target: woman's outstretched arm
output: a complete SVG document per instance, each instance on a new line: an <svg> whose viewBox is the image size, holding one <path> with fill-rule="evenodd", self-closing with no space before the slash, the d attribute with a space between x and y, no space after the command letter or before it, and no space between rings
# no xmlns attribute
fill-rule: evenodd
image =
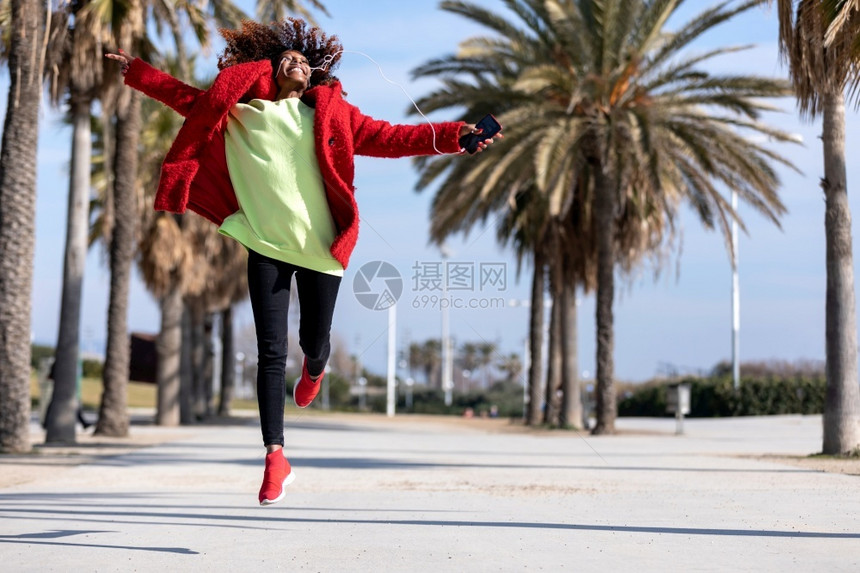
<svg viewBox="0 0 860 573"><path fill-rule="evenodd" d="M459 138L470 133L478 133L474 124L459 122L436 123L432 125L427 123L412 125L394 125L382 120L377 120L363 114L355 106L351 106L355 146L355 154L382 157L399 157L421 155L433 155L439 153L456 153L460 151ZM499 133L479 142L477 152L483 151L497 137L504 137Z"/></svg>
<svg viewBox="0 0 860 573"><path fill-rule="evenodd" d="M121 70L127 85L142 92L146 95L167 105L184 117L188 116L196 100L204 91L184 83L170 75L153 67L139 58L135 58L130 56L121 49L116 53L109 53L104 56L118 62L123 66Z"/></svg>

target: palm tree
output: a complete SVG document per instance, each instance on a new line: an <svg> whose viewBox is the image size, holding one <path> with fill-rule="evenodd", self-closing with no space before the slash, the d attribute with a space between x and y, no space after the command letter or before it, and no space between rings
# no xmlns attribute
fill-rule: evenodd
<svg viewBox="0 0 860 573"><path fill-rule="evenodd" d="M327 16L330 16L323 3L318 0L309 0L306 2L302 2L294 0L257 0L256 5L256 15L258 20L262 22L279 21L286 17L291 15L300 17L306 20L310 23L316 25L316 22L311 11L305 5L307 2L313 9L318 10Z"/></svg>
<svg viewBox="0 0 860 573"><path fill-rule="evenodd" d="M507 126L503 155L490 166L481 161L453 167L447 176L461 178L463 188L472 181L484 181L480 197L489 201L492 188L504 182L510 196L525 188L515 178L529 176L546 201L549 216L567 216L577 201L578 226L592 235L587 244L595 249L597 293L597 433L613 433L616 408L613 378L614 353L613 312L615 271L664 243L682 199L691 203L707 228L720 227L728 241L731 220L737 216L723 196L723 189L736 190L742 198L776 224L783 208L775 192L779 181L771 163L786 161L744 135L762 133L777 141L790 141L790 135L759 123L761 113L772 108L760 99L785 95L787 85L775 79L735 75L715 76L699 68L702 63L733 49L717 49L704 54L684 55L683 50L703 33L759 3L753 0L737 3L726 2L704 12L671 34L663 28L680 4L678 0L546 0L505 0L505 5L527 25L526 30L468 2L443 2L442 8L470 18L498 33L494 38L476 38L462 45L460 57L432 63L436 73L465 73L476 77L473 84L449 81L448 88L429 97L441 106L460 105L473 112L476 104L491 102L489 93L506 94L502 123ZM431 160L434 177L448 167L444 160ZM488 62L502 67L503 73L489 71ZM522 170L526 158L534 165Z"/></svg>
<svg viewBox="0 0 860 573"><path fill-rule="evenodd" d="M90 178L89 164L91 153L90 109L95 99L101 98L104 117L110 116L117 107L115 100L118 74L108 72L106 84L103 78L103 42L109 39L108 32L112 31L114 39L140 33L127 31L141 27L140 6L134 2L116 2L106 9L102 4L82 1L62 5L61 10L53 13L48 60L44 72L50 83L52 99L56 106L67 95L73 128L72 154L64 279L55 371L55 388L48 417L46 440L54 442L74 442L74 403L78 354L78 335L80 316L80 290L86 251ZM105 374L105 386L96 433L101 435L126 436L128 429L125 394L128 350L124 340L126 302L120 302L123 287L127 290L128 278L119 277L111 283L110 320L123 322L109 325L108 346ZM133 243L134 232L125 228L134 222L119 221L116 239L128 242L111 256L125 257ZM112 241L115 228L112 219L102 227L108 242ZM109 183L118 184L121 193L128 178L124 173L115 178L107 177ZM110 140L110 122L103 122L106 140ZM121 150L119 157L134 159L133 155ZM118 106L124 115L128 105L127 101ZM115 126L128 127L121 117ZM110 212L117 206L111 197ZM117 262L120 273L126 265ZM138 105L130 99L132 110ZM126 201L120 193L120 202Z"/></svg>
<svg viewBox="0 0 860 573"><path fill-rule="evenodd" d="M156 415L156 423L160 425L178 425L180 421L180 358L182 343L182 317L183 311L181 277L186 275L190 257L187 246L182 239L182 232L176 217L166 214L153 217L143 226L139 262L144 282L151 293L159 299L161 310L161 326L157 342L158 356L157 376L158 392ZM152 211L143 207L148 214Z"/></svg>
<svg viewBox="0 0 860 573"><path fill-rule="evenodd" d="M0 0L0 62L4 62L8 59L11 43L11 0Z"/></svg>
<svg viewBox="0 0 860 573"><path fill-rule="evenodd" d="M408 360L410 371L413 377L417 377L416 372L426 372L425 368L426 358L424 351L424 345L416 342L410 342L408 350ZM424 384L429 385L429 379L425 378ZM355 359L356 365L357 363L357 359ZM358 370L357 366L354 370Z"/></svg>
<svg viewBox="0 0 860 573"><path fill-rule="evenodd" d="M189 29L202 50L210 46L212 27L233 28L248 16L230 0L218 0L198 2L183 0L168 2L161 0L150 0L145 9L152 14L159 26L163 25L168 28L173 39L173 47L176 51L177 77L186 81L192 78L190 63L192 59L187 54L187 46L184 37L185 31Z"/></svg>
<svg viewBox="0 0 860 573"><path fill-rule="evenodd" d="M123 436L128 434L127 388L130 354L127 325L131 269L138 232L138 222L134 215L137 202L136 180L140 126L140 96L120 89L121 78L115 66L108 66L101 99L109 117L113 117L112 155L109 164L111 171L108 201L113 218L110 224L109 255L110 281L108 307L106 356L103 374L103 391L95 433L100 435ZM113 46L123 46L135 53L145 53L145 21L143 0L126 0L111 5L111 38Z"/></svg>
<svg viewBox="0 0 860 573"><path fill-rule="evenodd" d="M856 18L860 13L860 0L821 0L821 5L824 11L824 20L827 24L825 39L825 48L834 49L841 60L840 65L856 63L858 55L860 55L860 39L858 35L858 26ZM790 16L790 12L784 15Z"/></svg>
<svg viewBox="0 0 860 573"><path fill-rule="evenodd" d="M464 371L464 375L468 371L468 379L465 383L463 389L466 390L465 386L470 384L474 376L479 365L479 345L472 342L464 342L459 349L458 357L459 367Z"/></svg>
<svg viewBox="0 0 860 573"><path fill-rule="evenodd" d="M415 162L421 174L417 190L426 189L436 178L445 177L433 200L431 220L431 239L440 244L450 235L460 232L466 233L476 223L485 223L492 217L499 216L497 238L503 245L512 243L517 253L518 273L523 261L530 257L533 261L532 288L529 328L530 365L528 374L529 404L526 413L526 424L533 424L542 422L542 369L543 309L545 292L545 197L535 189L532 161L525 155L529 145L516 142L511 153L502 161L498 161L498 149L473 159L469 164L443 159L418 158ZM430 110L467 105L468 110L463 117L479 117L491 109L502 118L502 124L516 126L504 111L526 103L514 88L519 72L518 60L505 50L480 49L484 44L499 47L495 41L483 39L473 39L463 44L463 54L431 61L415 70L413 75L441 77L445 88L419 100L420 107ZM495 16L469 5L442 3L442 9L456 11L483 24L496 21ZM471 76L471 82L460 80L463 75ZM506 141L511 142L509 129Z"/></svg>
<svg viewBox="0 0 860 573"><path fill-rule="evenodd" d="M118 436L127 436L129 420L125 407L127 403L127 386L129 367L129 346L127 322L131 270L138 230L137 220L134 216L136 200L135 181L134 173L137 167L137 145L140 129L140 96L132 93L127 104L119 108L116 120L116 151L114 161L113 205L117 216L113 225L109 257L111 273L108 309L108 332L105 363L103 377L104 391L100 405L96 434Z"/></svg>
<svg viewBox="0 0 860 573"><path fill-rule="evenodd" d="M91 184L89 165L92 161L94 184L104 194L100 202L104 209L99 221L89 238L103 237L107 244L112 273L104 386L96 434L122 437L128 434L126 390L128 367L128 343L126 331L130 261L133 254L136 230L134 217L117 220L112 215L130 207L135 203L133 181L126 170L135 170L138 98L119 97L121 80L114 65L104 70L104 42L111 42L140 50L142 25L141 5L133 0L114 3L107 7L100 3L78 2L64 6L65 11L55 12L45 76L49 78L54 103L68 93L73 126L69 219L63 300L58 345L56 390L48 421L47 441L74 441L74 413L75 365L77 357L80 298L79 292L88 217L88 195ZM91 156L90 108L96 98L101 100L103 118L98 135L101 155Z"/></svg>
<svg viewBox="0 0 860 573"><path fill-rule="evenodd" d="M586 291L593 288L596 251L591 235L591 215L589 205L577 194L562 195L562 188L555 184L551 194L540 190L536 173L546 173L551 154L533 155L538 143L527 130L518 129L535 114L541 114L532 97L517 87L523 71L547 55L540 45L552 45L551 38L543 38L541 29L534 32L540 41L535 41L512 24L498 20L494 14L460 3L446 3L442 6L498 31L500 36L511 38L516 47L501 45L493 38L474 38L464 43L460 54L431 62L415 71L416 75L442 75L445 88L420 101L423 108L459 107L463 100L468 101L471 109L466 118L493 109L508 127L503 148L511 148L502 161L497 161L498 143L492 152L468 162L418 160L418 166L424 173L419 183L419 191L435 178L448 173L434 200L430 236L438 242L454 232L466 232L476 223L497 217L497 238L502 245L512 245L517 255L518 273L525 258L533 259L532 295L529 326L529 403L526 413L526 424L577 425L582 416L577 373L576 310L570 291L580 284ZM554 414L544 416L542 381L544 310L548 268L557 279L550 293L555 299L550 328L555 337L550 345L549 363L556 365L547 374L546 395L554 396L562 390L563 420ZM623 225L618 237L647 235L657 245L661 235L637 220ZM626 268L639 257L639 251L624 248ZM471 84L458 79L464 75L473 76ZM632 244L643 239L627 238L625 243Z"/></svg>
<svg viewBox="0 0 860 573"><path fill-rule="evenodd" d="M858 7L855 1L809 0L803 1L777 0L779 18L781 51L789 67L790 75L801 116L810 120L820 115L822 119L822 136L825 174L820 183L825 194L826 282L826 368L827 386L824 413L823 453L840 454L860 448L860 388L858 384L857 338L850 208L847 191L845 152L845 89L850 83L853 97L857 95L860 30L856 11Z"/></svg>
<svg viewBox="0 0 860 573"><path fill-rule="evenodd" d="M559 319L561 323L560 342L562 359L561 368L561 400L558 423L559 427L580 428L584 418L578 367L578 353L577 348L578 340L576 287L569 281L563 281L561 290L555 299L561 308L562 315Z"/></svg>
<svg viewBox="0 0 860 573"><path fill-rule="evenodd" d="M131 263L138 238L138 226L135 217L116 217L115 213L134 213L141 196L136 187L138 125L140 121L140 95L123 89L121 78L115 65L107 65L101 95L103 115L110 120L104 122L107 157L102 166L106 168L107 195L102 203L103 208L97 228L107 247L111 272L110 295L108 307L108 337L103 378L104 389L95 433L100 435L123 436L128 434L127 390L129 357L127 323ZM167 23L175 39L181 42L182 32L180 18L184 11L198 40L205 44L209 36L205 15L214 12L222 16L217 22L236 23L244 16L231 2L208 3L202 7L185 3L146 2L142 0L124 0L106 6L99 3L89 3L83 11L86 15L97 14L111 30L112 50L118 46L144 58L153 54L144 24L149 13L160 23ZM101 66L104 62L103 53L99 53L93 66Z"/></svg>
<svg viewBox="0 0 860 573"><path fill-rule="evenodd" d="M230 414L236 386L236 378L235 374L236 366L236 349L234 337L233 304L221 311L221 341L222 345L221 364L221 388L217 413L223 417Z"/></svg>
<svg viewBox="0 0 860 573"><path fill-rule="evenodd" d="M559 427L561 418L561 398L559 394L563 386L562 377L563 356L562 339L562 330L563 310L561 296L564 280L560 273L559 256L549 264L549 287L552 302L550 310L549 341L549 351L544 403L545 403L543 423L551 427ZM550 247L551 252L561 253L559 246Z"/></svg>
<svg viewBox="0 0 860 573"><path fill-rule="evenodd" d="M744 138L737 128L765 133L779 140L790 141L789 135L772 130L756 121L767 107L753 98L781 96L786 92L783 83L765 78L735 76L715 77L697 67L703 62L729 49L718 49L703 55L683 56L683 50L706 31L755 6L758 2L724 3L707 10L684 25L667 40L664 26L681 2L643 2L582 0L573 4L555 21L566 57L570 57L576 81L576 94L566 103L578 120L568 152L583 161L593 186L592 202L597 230L597 424L593 433L613 433L616 408L614 385L614 322L613 315L615 268L618 258L615 237L619 212L658 208L671 220L680 197L693 204L706 227L719 226L728 238L729 222L735 215L714 183L733 189L775 223L784 209L775 192L779 182L770 162L784 160ZM537 68L530 78L537 89L574 87Z"/></svg>
<svg viewBox="0 0 860 573"><path fill-rule="evenodd" d="M505 377L505 382L517 384L521 382L520 379L523 373L523 365L521 357L515 353L511 353L506 356L501 357L498 362L497 366L504 375Z"/></svg>
<svg viewBox="0 0 860 573"><path fill-rule="evenodd" d="M421 343L411 343L409 349L409 359L410 367L422 370L424 374L425 385L432 387L441 387L441 380L440 376L441 368L441 343L439 339L429 339Z"/></svg>
<svg viewBox="0 0 860 573"><path fill-rule="evenodd" d="M533 253L533 268L531 295L529 330L529 339L530 359L528 377L528 405L525 422L528 425L536 425L543 422L542 408L543 402L541 391L543 356L544 308L546 281L545 265L544 261L545 255L541 248L535 247Z"/></svg>
<svg viewBox="0 0 860 573"><path fill-rule="evenodd" d="M478 357L478 365L480 366L482 373L482 388L485 389L488 387L488 380L489 374L488 370L493 363L493 360L497 352L496 344L484 341L477 345Z"/></svg>
<svg viewBox="0 0 860 573"><path fill-rule="evenodd" d="M77 366L79 358L79 338L82 285L88 245L91 139L91 109L102 83L102 39L106 25L101 22L96 12L87 9L88 2L77 2L64 5L61 9L53 13L47 63L45 72L52 104L56 107L68 102L68 115L72 125L71 156L65 250L60 316L53 374L54 387L46 421L46 442L71 443L75 441Z"/></svg>
<svg viewBox="0 0 860 573"><path fill-rule="evenodd" d="M8 27L10 34L8 51L3 54L9 63L10 83L0 151L0 341L0 452L25 452L31 448L29 436L30 392L30 326L32 277L35 235L36 160L41 89L41 63L46 3L33 0L11 0Z"/></svg>
<svg viewBox="0 0 860 573"><path fill-rule="evenodd" d="M104 377L104 390L96 434L126 435L128 430L128 414L126 408L126 390L128 374L127 312L130 271L138 233L137 218L132 216L114 217L114 213L136 213L142 197L137 187L137 143L140 131L135 127L140 121L140 95L122 88L116 66L112 66L113 82L108 81L104 101L109 110L117 109L115 152L113 170L114 193L107 201L103 226L108 232L105 237L110 246L111 290L108 319L108 339ZM173 35L178 53L185 54L180 19L184 11L199 42L205 46L210 36L205 13L215 14L214 20L219 25L233 25L244 16L230 1L206 3L204 11L188 3L169 4L160 2L144 3L139 0L131 0L113 6L114 44L143 57L150 57L153 53L145 36L144 15L151 11L159 22L167 22ZM180 343L177 337L180 323L167 312L166 322L178 330L164 329L158 347L163 350L167 347L178 356ZM181 293L168 299L181 314ZM178 367L171 371L169 360L159 360L161 371L180 372ZM180 77L188 70L187 57L180 57L179 63ZM159 405L168 399L160 395Z"/></svg>

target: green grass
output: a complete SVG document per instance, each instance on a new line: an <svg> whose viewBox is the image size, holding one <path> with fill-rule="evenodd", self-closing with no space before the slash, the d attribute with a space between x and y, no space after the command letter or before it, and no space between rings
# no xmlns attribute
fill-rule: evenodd
<svg viewBox="0 0 860 573"><path fill-rule="evenodd" d="M129 382L127 399L129 408L156 408L157 388L155 384L136 382ZM85 378L82 380L81 397L85 410L97 411L99 407L103 390L102 380L97 378ZM233 399L232 410L244 410L249 409L254 410L258 407L254 400L245 400ZM38 404L40 393L36 377L31 375L31 394L34 406Z"/></svg>

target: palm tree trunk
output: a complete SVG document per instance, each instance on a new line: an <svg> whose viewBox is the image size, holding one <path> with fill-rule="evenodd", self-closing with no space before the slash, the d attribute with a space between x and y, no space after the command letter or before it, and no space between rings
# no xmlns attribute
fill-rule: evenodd
<svg viewBox="0 0 860 573"><path fill-rule="evenodd" d="M180 288L175 285L160 301L161 311L161 326L157 341L158 362L157 377L157 401L156 424L164 426L178 426L181 420L180 411L180 361L182 342L182 330L183 302Z"/></svg>
<svg viewBox="0 0 860 573"><path fill-rule="evenodd" d="M91 125L90 102L76 92L73 86L70 96L73 128L72 139L70 184L69 189L64 266L60 316L53 374L53 391L46 421L46 443L75 443L76 405L76 392L78 372L80 320L83 278L86 260L88 241L91 143Z"/></svg>
<svg viewBox="0 0 860 573"><path fill-rule="evenodd" d="M857 336L850 207L848 199L845 160L845 112L844 97L841 91L823 95L823 125L824 177L822 184L825 195L826 262L827 268L826 311L826 372L827 384L824 413L823 454L841 454L860 448L860 388L858 382Z"/></svg>
<svg viewBox="0 0 860 573"><path fill-rule="evenodd" d="M562 309L561 329L562 349L562 397L560 426L578 428L583 427L583 412L578 371L577 308L576 303L575 286L566 281L562 285L559 302Z"/></svg>
<svg viewBox="0 0 860 573"><path fill-rule="evenodd" d="M562 338L561 334L562 306L557 288L557 282L560 274L553 267L557 266L553 262L550 266L552 277L550 281L552 287L552 304L550 312L550 322L548 352L549 351L545 395L545 408L544 423L550 426L556 427L560 425L560 417L561 401L558 394L562 383Z"/></svg>
<svg viewBox="0 0 860 573"><path fill-rule="evenodd" d="M205 417L206 405L206 386L207 382L205 368L205 332L204 321L205 313L199 300L188 305L189 311L190 327L189 331L190 339L190 369L192 413L194 420L201 420Z"/></svg>
<svg viewBox="0 0 860 573"><path fill-rule="evenodd" d="M110 248L110 265L111 273L108 315L108 336L103 377L104 388L95 435L122 437L128 436L129 418L127 403L127 394L130 354L130 346L127 325L131 268L136 245L137 229L135 181L137 177L137 161L140 126L140 95L136 91L131 94L128 104L125 109L120 108L117 113L114 168L114 194L115 217Z"/></svg>
<svg viewBox="0 0 860 573"><path fill-rule="evenodd" d="M214 358L213 327L214 313L207 312L204 316L203 323L203 369L202 367L204 409L203 414L204 418L209 418L213 415L214 393Z"/></svg>
<svg viewBox="0 0 860 573"><path fill-rule="evenodd" d="M0 152L0 452L25 452L31 449L29 434L30 402L30 341L32 280L35 234L35 210L39 109L42 90L40 52L44 28L45 3L34 0L11 0L10 41L8 56L10 84Z"/></svg>
<svg viewBox="0 0 860 573"><path fill-rule="evenodd" d="M612 434L615 430L616 407L614 380L614 320L613 316L615 251L614 237L615 221L615 206L614 195L615 191L609 183L609 179L603 171L603 165L599 162L595 162L595 223L598 235L597 292L596 319L597 332L596 365L596 424L592 434Z"/></svg>
<svg viewBox="0 0 860 573"><path fill-rule="evenodd" d="M194 411L194 390L193 321L191 315L191 311L187 302L183 301L181 336L179 400L180 404L180 423L184 425L193 424L195 420Z"/></svg>
<svg viewBox="0 0 860 573"><path fill-rule="evenodd" d="M544 270L543 259L537 248L534 254L534 265L530 312L529 339L530 362L529 367L529 402L526 421L526 425L538 425L542 419L542 380L544 312L545 268Z"/></svg>
<svg viewBox="0 0 860 573"><path fill-rule="evenodd" d="M235 391L235 347L233 335L233 308L231 304L222 313L221 329L222 347L221 390L218 412L218 416L229 416Z"/></svg>

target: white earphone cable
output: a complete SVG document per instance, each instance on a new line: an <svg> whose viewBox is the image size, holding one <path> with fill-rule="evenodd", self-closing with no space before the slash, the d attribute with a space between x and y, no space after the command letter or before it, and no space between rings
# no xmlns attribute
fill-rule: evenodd
<svg viewBox="0 0 860 573"><path fill-rule="evenodd" d="M432 138L433 148L437 154L443 155L444 153L437 148L436 143L436 131L433 124L422 111L418 105L405 88L399 83L388 78L383 71L381 66L377 61L367 54L363 52L350 50L340 50L334 54L326 55L323 60L323 64L318 67L310 67L311 71L316 70L326 71L330 67L331 63L336 56L343 53L351 53L361 55L368 59L376 65L379 73L385 81L400 88L401 90L411 102L415 109L428 124L431 128L433 136Z"/></svg>

